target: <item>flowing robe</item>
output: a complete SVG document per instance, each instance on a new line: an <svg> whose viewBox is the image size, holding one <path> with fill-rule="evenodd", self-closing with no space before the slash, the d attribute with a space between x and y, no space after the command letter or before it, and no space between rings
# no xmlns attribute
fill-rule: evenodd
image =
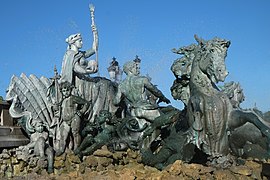
<svg viewBox="0 0 270 180"><path fill-rule="evenodd" d="M74 95L79 95L80 97L89 101L92 101L92 105L88 111L88 120L92 122L94 121L94 117L98 114L100 110L107 110L113 113L117 111L117 107L113 105L113 100L115 93L116 88L114 83L107 79L102 77L92 77L92 78L85 74L78 72L75 68L75 64L77 63L83 68L87 68L88 63L89 62L85 59L91 56L95 53L93 49L88 49L90 50L76 52L72 50L67 50L64 56L63 60L60 83L66 81L70 83L75 86L75 90L76 94Z"/></svg>

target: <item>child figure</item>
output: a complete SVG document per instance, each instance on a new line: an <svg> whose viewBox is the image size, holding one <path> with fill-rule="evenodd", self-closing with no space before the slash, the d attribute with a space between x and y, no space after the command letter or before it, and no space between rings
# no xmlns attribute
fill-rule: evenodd
<svg viewBox="0 0 270 180"><path fill-rule="evenodd" d="M59 124L59 129L56 136L57 142L55 150L56 150L56 155L58 156L64 153L65 149L67 145L66 143L69 137L71 145L73 142L73 148L71 147L69 148L74 149L75 149L80 145L81 141L80 129L81 121L81 116L86 112L90 105L90 102L87 101L78 96L73 95L71 94L73 86L68 82L65 82L61 84L60 89L61 92L63 97L61 105L61 116Z"/></svg>
<svg viewBox="0 0 270 180"><path fill-rule="evenodd" d="M48 138L48 132L44 131L44 126L42 120L38 119L34 119L31 124L34 128L34 132L31 134L30 139L30 143L25 146L21 146L18 148L23 150L23 152L27 152L28 158L33 152L34 156L38 156L42 159L47 159L48 163L48 173L52 173L53 171L53 165L54 159L53 148L49 145Z"/></svg>

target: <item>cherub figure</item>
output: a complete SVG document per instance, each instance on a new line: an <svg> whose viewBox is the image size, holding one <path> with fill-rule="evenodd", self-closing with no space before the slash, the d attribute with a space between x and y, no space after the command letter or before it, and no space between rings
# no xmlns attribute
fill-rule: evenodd
<svg viewBox="0 0 270 180"><path fill-rule="evenodd" d="M67 145L66 144L66 143L69 137L70 141L70 145L69 143L71 149L75 149L80 145L81 141L80 129L82 116L83 116L88 109L90 105L90 102L78 96L72 95L71 96L71 92L73 87L69 82L65 82L61 84L60 89L61 92L63 97L61 104L61 116L59 124L59 131L56 132L58 133L56 136L57 141L56 148L56 155L58 156L62 154L64 152Z"/></svg>
<svg viewBox="0 0 270 180"><path fill-rule="evenodd" d="M19 150L21 150L26 154L23 154L29 157L33 155L34 156L40 157L42 159L47 159L48 163L48 172L51 173L53 172L53 167L54 157L53 148L49 145L48 138L48 132L44 131L44 126L43 122L39 119L34 119L31 124L33 127L34 132L30 135L30 143L25 146L21 146L20 145Z"/></svg>

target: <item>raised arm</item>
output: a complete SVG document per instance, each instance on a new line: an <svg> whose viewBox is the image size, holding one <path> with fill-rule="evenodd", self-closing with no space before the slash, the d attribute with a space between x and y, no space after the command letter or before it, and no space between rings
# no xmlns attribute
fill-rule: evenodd
<svg viewBox="0 0 270 180"><path fill-rule="evenodd" d="M91 48L86 51L84 53L85 58L89 58L91 56L95 54L95 50L92 48Z"/></svg>

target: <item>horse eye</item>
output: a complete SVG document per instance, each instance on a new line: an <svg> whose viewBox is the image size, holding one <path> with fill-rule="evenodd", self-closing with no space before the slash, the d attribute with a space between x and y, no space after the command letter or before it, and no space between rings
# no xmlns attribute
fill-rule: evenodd
<svg viewBox="0 0 270 180"><path fill-rule="evenodd" d="M216 51L214 49L210 49L211 54L212 53Z"/></svg>

